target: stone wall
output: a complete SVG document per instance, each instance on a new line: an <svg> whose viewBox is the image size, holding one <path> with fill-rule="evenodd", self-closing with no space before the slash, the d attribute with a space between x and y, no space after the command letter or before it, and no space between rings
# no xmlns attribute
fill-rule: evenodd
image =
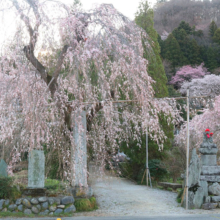
<svg viewBox="0 0 220 220"><path fill-rule="evenodd" d="M9 211L10 212L22 212L25 214L47 215L51 215L65 213L73 213L77 210L76 209L74 205L74 200L73 196L66 196L62 197L34 197L30 198L28 197L24 198L20 198L13 202L9 200L3 200L5 199L0 200L0 211L3 212Z"/></svg>

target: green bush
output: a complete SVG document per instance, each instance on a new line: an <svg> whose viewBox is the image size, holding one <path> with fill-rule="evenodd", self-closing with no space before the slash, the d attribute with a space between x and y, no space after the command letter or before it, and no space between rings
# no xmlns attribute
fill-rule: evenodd
<svg viewBox="0 0 220 220"><path fill-rule="evenodd" d="M177 190L179 191L176 199L178 203L181 203L182 196L184 191L184 189L180 189L182 190Z"/></svg>
<svg viewBox="0 0 220 220"><path fill-rule="evenodd" d="M4 199L8 198L12 196L13 189L12 184L13 186L13 178L9 177L0 177L0 199Z"/></svg>
<svg viewBox="0 0 220 220"><path fill-rule="evenodd" d="M97 209L96 199L93 197L92 197L89 199L85 198L79 199L76 200L74 204L76 208L77 211L91 211L95 209Z"/></svg>
<svg viewBox="0 0 220 220"><path fill-rule="evenodd" d="M168 173L164 165L161 161L162 160L157 159L153 159L149 161L149 166L151 177L154 177L155 180L158 181L162 180L167 174Z"/></svg>

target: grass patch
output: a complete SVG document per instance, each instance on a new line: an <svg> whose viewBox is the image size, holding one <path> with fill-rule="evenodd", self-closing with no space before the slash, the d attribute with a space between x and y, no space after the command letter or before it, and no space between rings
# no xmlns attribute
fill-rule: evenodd
<svg viewBox="0 0 220 220"><path fill-rule="evenodd" d="M177 196L176 201L179 203L181 203L182 196L184 191L184 189L179 189L181 190L177 190L179 191Z"/></svg>
<svg viewBox="0 0 220 220"><path fill-rule="evenodd" d="M51 217L71 217L75 214L73 213L64 213L49 215L50 214L44 215L38 215L32 214L28 215L23 213L24 212L19 212L13 213L8 211L6 212L0 212L0 218L5 217L15 217L19 218L26 217L34 218L38 217L36 218Z"/></svg>
<svg viewBox="0 0 220 220"><path fill-rule="evenodd" d="M46 179L45 182L45 188L48 190L56 190L54 191L59 190L63 190L64 188L60 181L55 179Z"/></svg>
<svg viewBox="0 0 220 220"><path fill-rule="evenodd" d="M173 189L169 187L166 189L169 191L173 191Z"/></svg>
<svg viewBox="0 0 220 220"><path fill-rule="evenodd" d="M92 211L97 209L97 205L95 197L91 197L90 199L85 198L79 199L76 200L74 204L76 208L77 213L78 212L87 211Z"/></svg>
<svg viewBox="0 0 220 220"><path fill-rule="evenodd" d="M181 198L177 198L176 201L179 203L181 203Z"/></svg>
<svg viewBox="0 0 220 220"><path fill-rule="evenodd" d="M162 186L157 186L157 188L163 190L165 188Z"/></svg>
<svg viewBox="0 0 220 220"><path fill-rule="evenodd" d="M35 215L33 214L27 215L22 212L18 212L14 213L8 211L6 212L0 212L0 217L10 217L8 216L13 217L35 217Z"/></svg>

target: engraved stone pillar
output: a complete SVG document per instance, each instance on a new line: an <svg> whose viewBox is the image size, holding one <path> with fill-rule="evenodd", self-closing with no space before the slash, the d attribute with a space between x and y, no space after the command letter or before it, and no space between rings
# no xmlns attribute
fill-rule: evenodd
<svg viewBox="0 0 220 220"><path fill-rule="evenodd" d="M40 150L33 150L29 152L28 165L28 188L44 188L45 169L45 159L44 152Z"/></svg>
<svg viewBox="0 0 220 220"><path fill-rule="evenodd" d="M75 114L74 123L74 130L73 132L75 144L75 149L72 149L72 154L71 152L73 166L72 171L72 186L75 187L81 186L85 187L89 186L87 184L87 147L86 134L87 130L86 117L86 113L87 112L83 111Z"/></svg>
<svg viewBox="0 0 220 220"><path fill-rule="evenodd" d="M0 177L7 177L8 176L7 171L7 166L6 162L2 159L0 161Z"/></svg>

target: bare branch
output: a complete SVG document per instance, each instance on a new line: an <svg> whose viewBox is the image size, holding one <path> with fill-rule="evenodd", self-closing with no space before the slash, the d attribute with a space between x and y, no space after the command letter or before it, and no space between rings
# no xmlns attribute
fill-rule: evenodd
<svg viewBox="0 0 220 220"><path fill-rule="evenodd" d="M34 43L33 47L34 47L37 41L38 31L38 29L41 23L41 17L39 12L38 7L34 1L32 0L26 0L30 6L33 10L36 20L36 24L34 28L33 36L32 37L33 39L32 40L33 45Z"/></svg>
<svg viewBox="0 0 220 220"><path fill-rule="evenodd" d="M23 20L28 29L30 36L31 37L32 37L34 32L32 27L31 26L29 19L30 18L26 16L23 12L19 5L17 0L11 0L13 4L17 10L20 14L21 19Z"/></svg>
<svg viewBox="0 0 220 220"><path fill-rule="evenodd" d="M47 84L49 83L47 79L47 73L46 69L38 60L35 56L33 50L33 48L32 47L28 45L29 46L25 46L24 48L24 52L27 58L38 71L40 74L42 78Z"/></svg>

